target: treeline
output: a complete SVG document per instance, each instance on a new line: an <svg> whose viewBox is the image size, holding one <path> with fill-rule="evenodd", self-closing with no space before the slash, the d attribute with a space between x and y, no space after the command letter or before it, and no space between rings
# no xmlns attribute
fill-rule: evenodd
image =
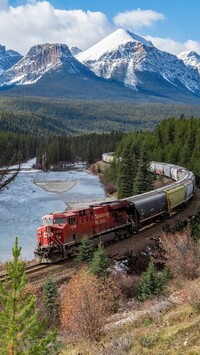
<svg viewBox="0 0 200 355"><path fill-rule="evenodd" d="M9 165L16 163L20 159L21 161L25 161L35 156L37 143L37 139L29 135L18 134L7 132L0 132L0 166ZM19 156L20 153L20 158Z"/></svg>
<svg viewBox="0 0 200 355"><path fill-rule="evenodd" d="M0 167L11 163L9 162L16 163L13 159L19 152L20 153L22 162L36 156L38 163L43 164L48 169L50 165L56 165L62 161L68 162L85 161L89 164L101 159L102 153L110 151L115 151L118 143L121 141L123 134L121 133L112 132L108 134L101 134L93 133L85 135L71 136L64 135L60 136L50 134L46 136L38 137L30 135L21 134L6 132L0 132Z"/></svg>
<svg viewBox="0 0 200 355"><path fill-rule="evenodd" d="M41 136L37 136L33 134L25 134L4 132L0 132L0 164L4 166L16 152L20 152L23 161L36 156L39 163L45 160L46 166L55 165L62 161L74 162L78 160L85 161L89 164L101 159L102 153L107 152L116 151L116 158L124 157L123 162L127 162L124 167L120 167L120 159L116 160L110 171L111 178L118 182L126 169L128 178L132 180L136 170L138 174L139 166L144 166L148 161L152 160L177 164L186 167L191 170L198 176L200 176L200 120L192 117L188 120L182 114L178 119L172 118L166 119L159 123L153 132L147 131L140 131L129 133L119 133L115 132L98 134L94 133L71 136L64 134L60 135L54 134L46 134ZM131 182L130 188L134 189Z"/></svg>
<svg viewBox="0 0 200 355"><path fill-rule="evenodd" d="M37 159L40 164L45 164L47 168L51 165L56 165L60 162L65 161L71 162L82 161L86 162L87 164L91 164L96 161L101 159L103 153L106 152L115 151L118 143L122 140L123 133L112 132L108 134L99 134L95 133L70 137L72 136L49 136L40 141L36 153Z"/></svg>
<svg viewBox="0 0 200 355"><path fill-rule="evenodd" d="M149 177L148 173L145 173L145 166L148 167L148 161L152 160L177 164L193 171L197 177L200 177L200 120L192 117L188 120L182 114L179 119L171 118L163 120L160 124L158 124L154 132L134 132L125 134L118 146L116 153L116 160L111 164L111 168L106 173L106 180L109 182L113 182L117 185L119 193L119 197L123 197L138 193L144 192L146 184L147 186L146 191L148 191L148 185Z"/></svg>

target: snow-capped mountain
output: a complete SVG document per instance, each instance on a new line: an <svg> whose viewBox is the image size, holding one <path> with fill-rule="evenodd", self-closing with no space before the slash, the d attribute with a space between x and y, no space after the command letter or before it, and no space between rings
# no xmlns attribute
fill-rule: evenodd
<svg viewBox="0 0 200 355"><path fill-rule="evenodd" d="M1 95L11 94L15 95L52 97L76 99L101 100L145 101L168 102L174 101L199 103L200 95L200 76L197 70L185 64L182 60L171 54L159 50L150 42L126 30L119 29L89 49L74 56L71 54L77 52L77 48L69 50L66 44L39 44L32 47L26 55L10 68L2 72L0 76L0 89ZM14 56L13 52L7 51Z"/></svg>
<svg viewBox="0 0 200 355"><path fill-rule="evenodd" d="M187 90L200 96L200 77L196 70L185 65L183 61L171 54L157 49L152 43L147 41L143 38L123 29L119 29L113 33L82 53L79 53L76 57L79 61L86 65L97 75L104 78L117 80L126 86L138 90L143 90L151 92L156 90L161 93L159 86L172 85L182 91Z"/></svg>
<svg viewBox="0 0 200 355"><path fill-rule="evenodd" d="M0 86L19 85L24 85L36 83L43 76L48 73L58 71L64 68L67 73L72 74L77 74L84 71L90 71L74 58L71 53L67 45L63 44L43 44L41 45L36 45L31 48L25 57L21 59L18 63L8 70L4 72L0 78Z"/></svg>
<svg viewBox="0 0 200 355"><path fill-rule="evenodd" d="M18 62L22 57L22 55L15 51L11 50L6 50L6 47L1 45L0 46L0 75L1 75L3 71L8 69Z"/></svg>
<svg viewBox="0 0 200 355"><path fill-rule="evenodd" d="M194 51L183 51L185 52L181 52L178 56L178 58L182 60L185 64L186 65L193 68L198 70L198 71L200 75L200 55Z"/></svg>

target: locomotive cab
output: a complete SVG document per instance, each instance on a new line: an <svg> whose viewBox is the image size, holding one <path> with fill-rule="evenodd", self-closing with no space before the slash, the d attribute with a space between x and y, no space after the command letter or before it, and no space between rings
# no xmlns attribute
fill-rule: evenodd
<svg viewBox="0 0 200 355"><path fill-rule="evenodd" d="M53 213L55 214L51 214L43 216L41 221L41 225L37 230L37 239L38 243L37 248L35 251L35 256L36 260L42 262L44 257L46 263L52 252L56 254L61 252L63 241L63 228L66 224L67 222L67 218L64 213Z"/></svg>

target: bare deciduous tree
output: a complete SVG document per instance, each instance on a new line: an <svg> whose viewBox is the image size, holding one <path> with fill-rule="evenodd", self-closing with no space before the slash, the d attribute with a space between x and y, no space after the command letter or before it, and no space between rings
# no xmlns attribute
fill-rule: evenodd
<svg viewBox="0 0 200 355"><path fill-rule="evenodd" d="M4 153L5 156L1 156L0 159L0 190L7 186L8 185L15 179L18 174L20 170L20 162L22 159L21 154L16 152L14 154L11 158L9 155L6 159L7 148ZM14 163L18 164L16 168L14 170L10 170L10 166L14 164ZM5 161L6 163L6 165L2 167L1 166Z"/></svg>

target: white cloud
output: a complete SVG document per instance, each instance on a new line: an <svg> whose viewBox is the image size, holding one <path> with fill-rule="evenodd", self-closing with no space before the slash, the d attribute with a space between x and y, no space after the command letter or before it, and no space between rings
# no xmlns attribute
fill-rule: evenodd
<svg viewBox="0 0 200 355"><path fill-rule="evenodd" d="M156 12L152 10L147 10L135 9L137 10L125 11L127 12L118 13L113 19L115 25L131 30L136 30L143 27L152 27L155 22L157 21L164 20L165 18L164 14Z"/></svg>
<svg viewBox="0 0 200 355"><path fill-rule="evenodd" d="M76 46L84 50L91 46L109 34L117 28L121 27L135 31L143 27L151 27L158 21L164 20L165 16L161 13L150 10L140 10L140 9L119 13L113 18L113 23L109 22L105 14L101 12L95 12L89 11L85 12L81 10L59 10L53 7L49 1L42 1L30 0L25 4L14 7L10 6L8 0L0 0L0 44L5 45L7 49L13 49L18 51L22 54L26 54L30 47L36 44L47 43L66 43L69 47ZM174 41L175 40L149 36L145 38L150 41L158 48L176 54L188 50L194 50L200 53L200 43L190 40L183 43Z"/></svg>
<svg viewBox="0 0 200 355"><path fill-rule="evenodd" d="M190 39L182 43L169 38L163 38L148 36L147 36L144 38L150 41L154 44L154 46L163 51L169 52L176 55L182 52L183 51L195 51L200 54L200 42L195 41L191 40Z"/></svg>
<svg viewBox="0 0 200 355"><path fill-rule="evenodd" d="M69 11L56 9L47 1L43 1L39 2L30 2L22 6L12 7L8 7L6 11L0 11L0 44L4 45L8 48L16 50L23 54L24 54L35 44L48 42L51 43L65 43L70 46L77 46L84 50L85 49L92 45L113 31L113 27L108 21L106 15L100 12L93 12L89 11L85 12L81 10L73 10ZM0 4L5 5L4 9L6 9L6 1L0 0Z"/></svg>

